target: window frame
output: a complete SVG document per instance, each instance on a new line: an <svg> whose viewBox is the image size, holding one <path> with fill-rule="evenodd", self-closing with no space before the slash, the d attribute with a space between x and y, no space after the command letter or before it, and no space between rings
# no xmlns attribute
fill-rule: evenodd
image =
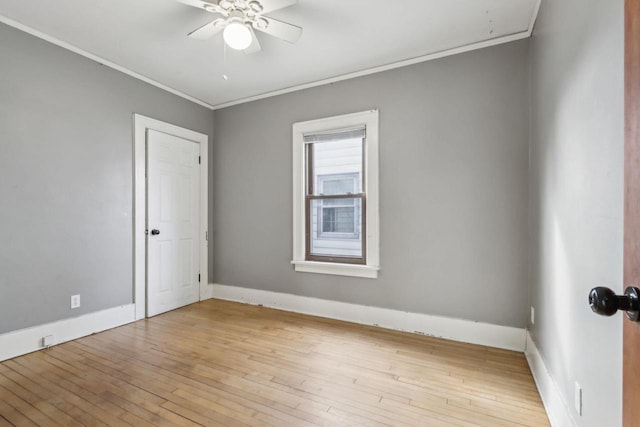
<svg viewBox="0 0 640 427"><path fill-rule="evenodd" d="M296 123L293 126L293 263L295 271L372 278L377 278L379 267L379 222L378 193L378 134L379 114L377 109L362 112ZM340 257L334 256L332 262L323 261L322 257L309 259L307 252L308 239L307 233L307 210L311 209L307 199L307 190L309 183L309 172L307 168L307 153L304 135L318 133L364 125L366 133L363 145L364 169L362 178L364 187L362 201L364 210L362 235L363 243L363 259L360 264L340 262Z"/></svg>

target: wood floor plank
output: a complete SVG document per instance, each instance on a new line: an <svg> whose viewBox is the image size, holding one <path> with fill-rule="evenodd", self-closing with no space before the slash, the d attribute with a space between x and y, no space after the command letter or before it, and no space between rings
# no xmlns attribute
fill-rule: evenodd
<svg viewBox="0 0 640 427"><path fill-rule="evenodd" d="M67 371L62 370L53 364L46 362L44 353L38 353L29 358L19 358L16 364L11 367L24 376L34 377L40 380L43 387L51 392L60 402L59 404L69 408L63 410L73 419L82 424L90 423L94 425L111 425L120 423L116 415L111 412L112 406L103 405L103 399L94 399L91 393L85 388L78 387L73 382L73 376ZM98 380L93 382L98 385Z"/></svg>
<svg viewBox="0 0 640 427"><path fill-rule="evenodd" d="M152 358L153 362L153 373L149 372L143 384L138 384L135 379L131 380L133 384L146 388L150 386L149 378L160 379L164 375L168 375L167 379L173 384L180 384L180 388L188 388L197 390L202 389L217 396L215 401L227 406L238 404L243 405L246 411L257 406L262 415L266 415L262 419L268 418L274 414L279 420L276 425L287 423L301 424L286 412L295 415L296 411L294 407L285 407L283 412L277 409L282 406L276 401L254 394L252 390L245 388L235 388L208 376L202 376L197 373L189 371L182 372L173 365L163 366L161 357ZM199 408L194 408L194 403L180 398L180 394L173 391L155 389L154 392L173 402L162 406L170 406L177 410L173 404L187 408L190 413L197 412ZM130 378L130 373L137 372L144 372L148 368L143 361L129 359L127 364L131 366L123 366L110 373L115 376L125 375ZM108 369L103 367L97 369ZM149 359L149 354L145 359ZM226 412L223 408L222 412Z"/></svg>
<svg viewBox="0 0 640 427"><path fill-rule="evenodd" d="M413 426L456 427L549 426L548 420L524 356L520 353L351 323L217 300L208 300L137 322L0 363L0 427L12 425L171 426Z"/></svg>
<svg viewBox="0 0 640 427"><path fill-rule="evenodd" d="M0 402L0 414L10 423L15 426L23 426L27 427L34 426L39 426L35 423L10 404L3 399Z"/></svg>
<svg viewBox="0 0 640 427"><path fill-rule="evenodd" d="M13 424L8 421L5 417L0 414L0 427L13 427Z"/></svg>
<svg viewBox="0 0 640 427"><path fill-rule="evenodd" d="M29 403L51 419L56 421L52 423L56 425L75 426L81 425L76 422L63 411L50 402L48 396L39 394L37 390L30 390L23 385L18 378L17 382L11 379L11 377L17 377L10 372L3 371L4 366L0 364L0 386L4 387L9 392L13 393Z"/></svg>
<svg viewBox="0 0 640 427"><path fill-rule="evenodd" d="M30 420L37 425L59 425L54 420L42 412L37 408L17 395L11 392L0 385L0 398Z"/></svg>
<svg viewBox="0 0 640 427"><path fill-rule="evenodd" d="M20 360L24 361L24 357L3 362L3 368L8 368L2 374L22 385L24 387L38 395L45 398L47 402L56 407L62 414L58 413L57 420L66 420L65 425L79 426L83 425L82 421L86 414L77 407L74 403L82 400L78 395L68 394L54 382L42 377L38 374L25 368L15 361ZM99 420L92 423L95 424L100 424ZM92 417L96 417L95 413Z"/></svg>
<svg viewBox="0 0 640 427"><path fill-rule="evenodd" d="M412 425L421 425L425 420L436 425L442 424L447 426L466 427L476 427L477 424L459 419L452 414L443 414L439 412L423 408L418 408L409 404L402 403L388 399L383 399L380 406L390 411L402 413L414 420Z"/></svg>

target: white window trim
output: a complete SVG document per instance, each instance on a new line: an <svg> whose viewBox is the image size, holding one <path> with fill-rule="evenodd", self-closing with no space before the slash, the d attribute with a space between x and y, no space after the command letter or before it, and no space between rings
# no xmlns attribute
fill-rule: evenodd
<svg viewBox="0 0 640 427"><path fill-rule="evenodd" d="M296 123L293 126L293 259L294 271L371 278L377 278L379 267L379 203L378 132L379 114L377 109L362 112ZM366 265L346 264L310 261L305 260L305 192L306 168L304 135L334 129L346 128L359 125L366 125L366 136L364 149L366 209L366 253L367 261Z"/></svg>

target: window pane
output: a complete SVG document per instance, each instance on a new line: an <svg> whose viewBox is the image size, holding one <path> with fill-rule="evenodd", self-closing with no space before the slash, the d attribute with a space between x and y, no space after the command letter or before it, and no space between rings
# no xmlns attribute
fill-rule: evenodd
<svg viewBox="0 0 640 427"><path fill-rule="evenodd" d="M329 195L356 193L362 193L363 139L347 139L337 141L313 143L309 148L312 152L312 174L313 194L318 195L322 194Z"/></svg>
<svg viewBox="0 0 640 427"><path fill-rule="evenodd" d="M321 181L320 189L321 193L327 195L331 195L353 193L355 185L355 181L354 177L350 177L328 178L323 179L319 177Z"/></svg>
<svg viewBox="0 0 640 427"><path fill-rule="evenodd" d="M312 255L355 257L362 257L362 226L361 222L362 216L361 208L363 199L357 198L339 198L337 199L315 199L311 201L310 250Z"/></svg>
<svg viewBox="0 0 640 427"><path fill-rule="evenodd" d="M353 234L356 232L354 223L355 209L352 207L322 207L322 233L332 232L335 233L349 233Z"/></svg>
<svg viewBox="0 0 640 427"><path fill-rule="evenodd" d="M356 193L355 189L358 178L358 173L352 173L348 174L320 175L317 179L320 194L325 195L344 195ZM324 199L324 206L332 206L349 205L353 206L353 199Z"/></svg>

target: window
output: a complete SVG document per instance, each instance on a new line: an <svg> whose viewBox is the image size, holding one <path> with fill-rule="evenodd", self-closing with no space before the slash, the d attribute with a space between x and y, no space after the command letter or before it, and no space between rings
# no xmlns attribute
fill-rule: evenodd
<svg viewBox="0 0 640 427"><path fill-rule="evenodd" d="M376 278L378 269L378 147L378 111L365 112L293 124L294 177L294 246L293 263L297 271L358 276Z"/></svg>
<svg viewBox="0 0 640 427"><path fill-rule="evenodd" d="M333 130L329 133L305 135L305 168L308 172L307 176L305 200L307 209L305 211L306 261L314 261L365 264L364 242L362 229L365 223L363 218L366 213L363 208L365 196L362 183L364 155L365 128L361 127L355 130Z"/></svg>

